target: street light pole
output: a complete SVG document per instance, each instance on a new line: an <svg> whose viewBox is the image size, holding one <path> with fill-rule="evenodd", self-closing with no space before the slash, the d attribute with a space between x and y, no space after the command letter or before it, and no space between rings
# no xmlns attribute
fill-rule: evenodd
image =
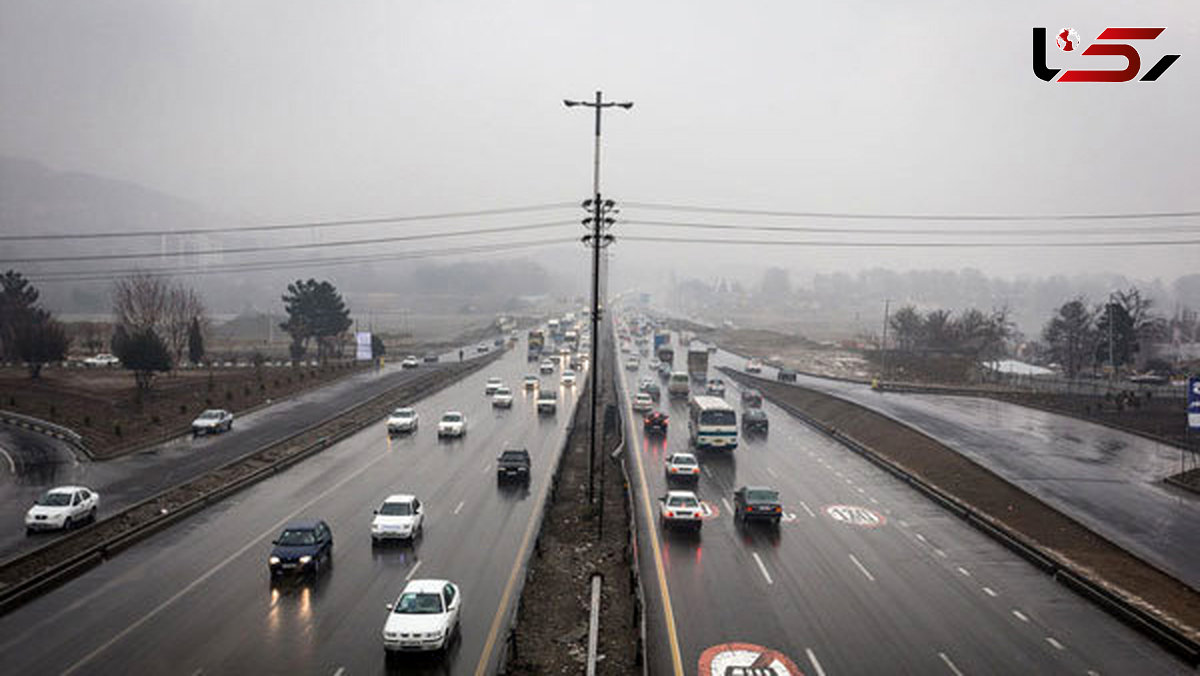
<svg viewBox="0 0 1200 676"><path fill-rule="evenodd" d="M583 204L585 208L592 207L592 216L584 222L592 226L592 233L582 239L592 247L592 289L590 371L590 404L588 490L588 504L594 504L594 471L596 460L596 436L599 363L598 359L600 312L600 286L599 281L601 248L612 241L612 236L603 233L605 225L611 224L612 218L605 218L604 211L613 207L611 199L607 204L601 200L600 181L601 119L603 109L616 106L628 110L633 106L633 102L604 102L601 91L596 91L594 102L564 99L564 104L568 107L582 106L594 108L595 112L593 191L592 198Z"/></svg>

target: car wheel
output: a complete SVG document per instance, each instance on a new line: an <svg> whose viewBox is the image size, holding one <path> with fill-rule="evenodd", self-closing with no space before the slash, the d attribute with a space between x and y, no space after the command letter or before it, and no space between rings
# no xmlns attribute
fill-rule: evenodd
<svg viewBox="0 0 1200 676"><path fill-rule="evenodd" d="M26 531L26 536L31 536L35 533L34 529L30 528L26 528L25 533Z"/></svg>
<svg viewBox="0 0 1200 676"><path fill-rule="evenodd" d="M94 522L96 521L97 514L97 510L94 506L90 511L88 517L89 521Z"/></svg>
<svg viewBox="0 0 1200 676"><path fill-rule="evenodd" d="M73 525L73 521L71 517L65 518L63 523L62 530L67 531L72 529Z"/></svg>

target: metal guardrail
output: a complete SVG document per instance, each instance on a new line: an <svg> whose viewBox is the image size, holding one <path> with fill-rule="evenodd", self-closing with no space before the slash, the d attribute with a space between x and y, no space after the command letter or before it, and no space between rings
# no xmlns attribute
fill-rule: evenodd
<svg viewBox="0 0 1200 676"><path fill-rule="evenodd" d="M900 479L1048 574L1054 579L1093 602L1111 615L1144 634L1194 667L1200 664L1200 643L1170 624L1111 590L1101 582L1090 577L1084 572L1046 552L1023 536L904 469L841 431L825 424L796 407L764 392L765 396L786 411ZM772 381L748 375L726 367L719 368L730 377L743 382ZM791 383L781 383L792 387L805 388ZM843 399L850 406L863 407Z"/></svg>
<svg viewBox="0 0 1200 676"><path fill-rule="evenodd" d="M586 662L586 676L595 676L596 672L599 635L601 594L603 575L597 572L592 574L590 584L591 588L587 653Z"/></svg>
<svg viewBox="0 0 1200 676"><path fill-rule="evenodd" d="M65 441L76 447L87 456L91 458L91 451L87 447L81 435L69 428L34 417L0 409L0 423L6 424L31 430L38 433Z"/></svg>
<svg viewBox="0 0 1200 676"><path fill-rule="evenodd" d="M109 537L16 582L0 589L0 615L5 614L25 602L79 574L137 542L190 515L298 462L365 428L377 420L374 416L354 423L249 473L194 497L170 512L165 510L156 517ZM325 418L283 439L268 443L205 474L185 480L68 535L0 563L0 570L20 566L57 547L67 546L68 539L81 539L96 533L98 529L148 506L208 476L231 469L253 457L289 443L301 436L353 412L370 407L395 396L397 391L406 388L417 391L437 386L438 377L450 368L430 372ZM462 363L466 365L441 384L449 384L494 360L494 356ZM498 356L502 351L491 353Z"/></svg>

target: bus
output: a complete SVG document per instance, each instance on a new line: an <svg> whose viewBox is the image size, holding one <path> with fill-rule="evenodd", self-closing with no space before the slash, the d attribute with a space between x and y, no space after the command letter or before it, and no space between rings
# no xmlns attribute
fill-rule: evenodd
<svg viewBox="0 0 1200 676"><path fill-rule="evenodd" d="M696 449L723 449L732 450L737 447L738 439L737 417L734 409L722 398L710 396L695 396L689 399L689 413L688 430L691 443Z"/></svg>

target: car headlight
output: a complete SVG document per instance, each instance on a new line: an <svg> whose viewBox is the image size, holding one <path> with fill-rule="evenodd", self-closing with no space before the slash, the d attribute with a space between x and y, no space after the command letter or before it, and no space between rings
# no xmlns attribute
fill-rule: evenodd
<svg viewBox="0 0 1200 676"><path fill-rule="evenodd" d="M377 532L382 530L382 525L377 523L372 523L371 528L372 532Z"/></svg>
<svg viewBox="0 0 1200 676"><path fill-rule="evenodd" d="M277 556L270 556L269 559L269 564L272 565L278 565L280 562L280 558Z"/></svg>
<svg viewBox="0 0 1200 676"><path fill-rule="evenodd" d="M438 639L442 637L443 631L440 630L435 632L430 632L426 634L426 637L430 639Z"/></svg>
<svg viewBox="0 0 1200 676"><path fill-rule="evenodd" d="M398 638L399 634L396 632L389 632L385 631L383 634L385 639L394 640Z"/></svg>
<svg viewBox="0 0 1200 676"><path fill-rule="evenodd" d="M299 562L302 566L307 564L312 561L312 556L308 555L304 555L299 558Z"/></svg>

